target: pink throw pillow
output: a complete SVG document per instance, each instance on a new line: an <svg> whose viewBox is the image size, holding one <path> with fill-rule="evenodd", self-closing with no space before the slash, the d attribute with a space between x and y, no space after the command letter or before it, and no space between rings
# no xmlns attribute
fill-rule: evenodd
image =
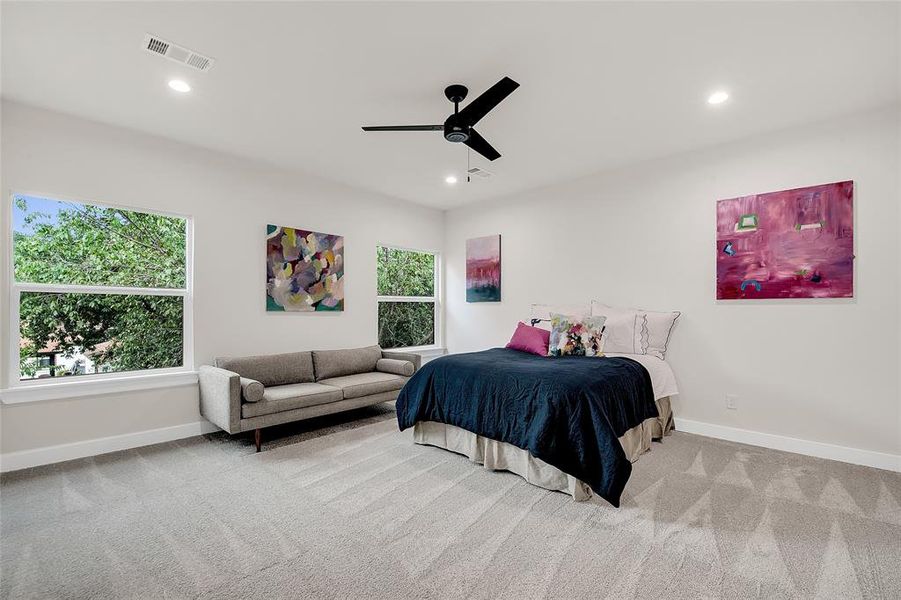
<svg viewBox="0 0 901 600"><path fill-rule="evenodd" d="M550 336L550 332L540 328L529 326L520 321L510 341L505 347L542 356L547 356Z"/></svg>

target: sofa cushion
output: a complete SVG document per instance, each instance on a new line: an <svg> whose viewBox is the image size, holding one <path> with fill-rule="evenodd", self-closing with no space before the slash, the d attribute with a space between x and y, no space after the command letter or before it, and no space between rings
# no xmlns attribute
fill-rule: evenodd
<svg viewBox="0 0 901 600"><path fill-rule="evenodd" d="M316 382L329 378L375 371L378 360L382 358L381 348L377 345L363 348L322 351L312 351Z"/></svg>
<svg viewBox="0 0 901 600"><path fill-rule="evenodd" d="M415 372L415 366L412 362L404 360L383 358L378 361L376 367L377 371L387 373L409 377Z"/></svg>
<svg viewBox="0 0 901 600"><path fill-rule="evenodd" d="M264 385L260 382L256 380L240 377L240 385L242 389L242 396L245 401L250 402L256 402L262 399L265 391Z"/></svg>
<svg viewBox="0 0 901 600"><path fill-rule="evenodd" d="M324 379L319 383L341 389L345 399L356 398L369 395L401 389L406 382L408 378L392 374L377 372L369 372Z"/></svg>
<svg viewBox="0 0 901 600"><path fill-rule="evenodd" d="M314 381L314 375L312 357L311 352L296 352L290 353L241 357L223 357L215 359L215 366L237 373L243 377L259 381L266 387Z"/></svg>
<svg viewBox="0 0 901 600"><path fill-rule="evenodd" d="M311 383L307 382L266 388L262 398L259 402L242 404L241 412L243 418L248 418L339 401L343 399L342 390L318 383Z"/></svg>

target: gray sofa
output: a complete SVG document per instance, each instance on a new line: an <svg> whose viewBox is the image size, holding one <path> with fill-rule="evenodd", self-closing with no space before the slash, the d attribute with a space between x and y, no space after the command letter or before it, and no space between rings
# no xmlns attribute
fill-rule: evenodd
<svg viewBox="0 0 901 600"><path fill-rule="evenodd" d="M421 356L414 354L385 351L376 345L359 349L301 352L233 358L217 358L214 366L199 367L200 409L204 417L227 432L233 434L254 430L257 453L261 448L261 428L334 413L394 400L410 376L421 366Z"/></svg>

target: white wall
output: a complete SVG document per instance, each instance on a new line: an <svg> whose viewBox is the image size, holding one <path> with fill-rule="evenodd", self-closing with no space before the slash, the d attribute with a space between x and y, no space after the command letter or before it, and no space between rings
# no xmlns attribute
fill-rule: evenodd
<svg viewBox="0 0 901 600"><path fill-rule="evenodd" d="M530 303L583 301L594 297L613 304L682 311L668 354L682 393L674 404L678 418L890 454L901 454L899 427L899 242L899 112L894 109L823 123L644 164L449 212L446 217L447 347L452 353L506 344L518 320L528 320ZM856 295L852 300L715 302L715 200L849 179L855 180ZM464 244L467 238L498 233L502 235L502 303L465 304ZM739 410L725 409L725 393L739 393Z"/></svg>
<svg viewBox="0 0 901 600"><path fill-rule="evenodd" d="M596 297L612 303L683 311L668 354L683 392L675 403L678 417L885 453L901 454L899 279L901 275L899 188L899 118L897 109L837 120L648 163L443 213L314 178L300 176L136 133L4 101L2 108L2 200L14 190L191 214L195 220L195 363L202 364L216 355L364 345L376 341L375 267L372 248L381 242L445 252L446 340L451 352L505 344L518 319L527 319L532 302L570 302ZM848 301L784 301L720 303L715 302L715 203L717 199L846 179L855 179L856 297ZM0 452L7 453L198 422L196 385L170 389L0 406ZM343 314L266 314L262 246L267 221L346 235L347 308ZM464 302L464 243L466 238L497 233L503 235L503 303L469 305ZM8 333L5 287L0 291L2 334ZM725 410L725 392L740 394L738 411Z"/></svg>
<svg viewBox="0 0 901 600"><path fill-rule="evenodd" d="M194 219L194 316L195 364L209 363L214 356L360 346L376 343L375 247L379 242L441 252L443 237L443 213L310 176L298 175L122 129L107 126L6 101L2 106L2 186L4 203L14 191L189 214ZM0 450L5 453L199 421L196 385L162 390L0 407ZM268 222L345 235L346 309L341 313L266 313L265 308L265 227ZM8 310L2 309L3 353L7 353ZM0 290L4 308L9 290ZM8 224L2 223L3 236L7 236Z"/></svg>

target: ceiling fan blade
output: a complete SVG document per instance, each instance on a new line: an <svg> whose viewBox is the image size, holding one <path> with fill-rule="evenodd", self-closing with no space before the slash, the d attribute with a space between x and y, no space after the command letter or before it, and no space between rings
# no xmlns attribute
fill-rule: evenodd
<svg viewBox="0 0 901 600"><path fill-rule="evenodd" d="M397 126L364 126L361 128L365 131L443 131L445 125L401 125Z"/></svg>
<svg viewBox="0 0 901 600"><path fill-rule="evenodd" d="M485 92L473 100L459 112L459 117L470 126L474 125L512 92L519 87L519 84L508 77L504 77Z"/></svg>
<svg viewBox="0 0 901 600"><path fill-rule="evenodd" d="M469 134L469 139L463 143L492 162L501 156L499 152L479 134L474 129L470 129Z"/></svg>

